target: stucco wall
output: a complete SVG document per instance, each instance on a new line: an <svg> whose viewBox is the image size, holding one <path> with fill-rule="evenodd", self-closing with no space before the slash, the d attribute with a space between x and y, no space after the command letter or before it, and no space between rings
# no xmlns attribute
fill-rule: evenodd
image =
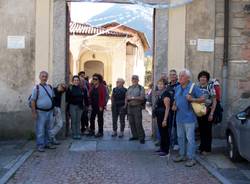
<svg viewBox="0 0 250 184"><path fill-rule="evenodd" d="M226 89L227 95L225 106L226 110L226 119L250 105L250 54L250 11L245 11L244 9L247 4L250 5L249 1L242 0L234 1L232 0L230 4L230 10L229 33L229 54L227 91ZM215 66L215 76L221 77L223 50L223 41L221 41L221 36L223 36L222 30L225 26L221 26L223 22L224 8L223 10L224 3L218 0L216 2L216 15L217 19L216 24L216 43Z"/></svg>
<svg viewBox="0 0 250 184"><path fill-rule="evenodd" d="M185 68L185 40L186 20L186 6L182 6L177 8L172 8L169 10L169 14L168 39L169 37L168 44L168 70L175 69L179 71L184 68ZM174 0L170 1L174 3Z"/></svg>
<svg viewBox="0 0 250 184"><path fill-rule="evenodd" d="M153 57L154 66L153 70L154 76L154 83L156 86L156 81L161 77L162 73L167 73L168 71L168 26L169 22L168 21L168 9L156 9L155 12L155 16L154 37L155 43L154 50L154 59Z"/></svg>
<svg viewBox="0 0 250 184"><path fill-rule="evenodd" d="M206 70L210 72L211 76L220 80L221 84L223 79L222 75L224 36L224 0L194 0L191 4L187 5L186 26L186 67L192 70L194 80L197 80L197 74L202 70ZM227 123L227 120L233 115L247 107L250 103L250 85L249 81L250 77L250 51L249 47L250 27L250 13L244 12L244 6L250 2L242 0L236 0L238 1L231 0L230 3L229 48L229 56L227 81L226 85L222 86L226 92L223 103L224 103L224 121L221 125L216 127L216 135L224 135L224 129ZM196 40L199 38L215 39L214 52L205 53L205 52L197 52L197 46L190 45L190 40Z"/></svg>
<svg viewBox="0 0 250 184"><path fill-rule="evenodd" d="M126 85L129 85L131 82L131 77L133 73L139 75L141 84L144 85L145 70L144 61L144 50L141 42L137 36L131 38L119 37L114 37L100 36L93 38L89 39L85 36L76 35L72 35L70 38L70 50L73 55L74 60L75 64L75 70L73 73L77 74L80 70L84 70L84 66L85 62L93 60L101 61L104 65L104 79L108 84L112 84L112 86L116 86L116 82L117 78L121 78L126 79ZM126 45L127 41L138 46L136 48L132 58L126 55ZM127 73L131 74L128 78L126 75ZM128 72L125 70L131 70Z"/></svg>
<svg viewBox="0 0 250 184"><path fill-rule="evenodd" d="M9 1L1 0L0 3L0 25L0 63L1 61L0 70L0 138L6 137L11 138L23 136L27 136L29 131L33 129L33 122L31 121L30 110L27 104L27 99L35 82L35 0L7 0ZM25 36L25 49L7 49L7 36L17 36Z"/></svg>
<svg viewBox="0 0 250 184"><path fill-rule="evenodd" d="M186 24L186 67L192 70L193 77L196 81L198 73L202 70L206 70L213 74L213 70L214 52L202 52L197 50L197 45L190 45L190 40L205 39L214 39L215 33L215 0L193 0L193 2L187 5Z"/></svg>

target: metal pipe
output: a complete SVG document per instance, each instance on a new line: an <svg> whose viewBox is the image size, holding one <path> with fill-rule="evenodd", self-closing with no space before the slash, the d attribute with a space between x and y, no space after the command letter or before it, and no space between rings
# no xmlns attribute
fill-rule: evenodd
<svg viewBox="0 0 250 184"><path fill-rule="evenodd" d="M222 92L222 102L224 109L225 113L227 111L226 108L227 101L227 97L228 85L227 87L228 79L228 70L229 52L229 22L230 16L229 18L230 6L230 0L224 0L224 45L223 62L223 68L222 79L223 79L222 83L223 87Z"/></svg>

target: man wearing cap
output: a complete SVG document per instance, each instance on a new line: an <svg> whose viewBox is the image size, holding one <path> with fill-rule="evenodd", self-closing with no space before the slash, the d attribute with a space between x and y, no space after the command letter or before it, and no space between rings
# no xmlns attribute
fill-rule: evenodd
<svg viewBox="0 0 250 184"><path fill-rule="evenodd" d="M130 141L137 140L139 140L141 144L144 144L145 142L145 134L144 129L142 123L142 110L145 99L145 92L144 87L140 86L138 82L139 82L139 78L137 75L133 75L132 78L132 84L128 89L127 93L126 94L126 103L128 107L128 118L130 125L132 136L130 139Z"/></svg>

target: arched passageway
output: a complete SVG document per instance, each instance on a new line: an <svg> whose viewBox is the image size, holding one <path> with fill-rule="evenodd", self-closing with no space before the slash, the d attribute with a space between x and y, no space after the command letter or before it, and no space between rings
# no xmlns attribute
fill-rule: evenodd
<svg viewBox="0 0 250 184"><path fill-rule="evenodd" d="M98 73L102 75L103 77L104 75L104 63L100 61L94 60L89 60L91 61L86 61L84 64L84 70L86 74L86 75L91 77L94 73Z"/></svg>

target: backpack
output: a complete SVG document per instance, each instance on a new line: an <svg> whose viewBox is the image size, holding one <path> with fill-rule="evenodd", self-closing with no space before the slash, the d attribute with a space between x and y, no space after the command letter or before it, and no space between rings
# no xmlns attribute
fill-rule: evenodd
<svg viewBox="0 0 250 184"><path fill-rule="evenodd" d="M146 104L147 100L145 96L142 104L142 109L146 109ZM142 87L143 86L139 85L140 91L141 94Z"/></svg>
<svg viewBox="0 0 250 184"><path fill-rule="evenodd" d="M215 89L216 95L216 100L217 102L216 107L214 113L214 123L217 124L222 122L223 116L223 109L220 102L221 94L220 95L221 91L221 87L219 81L216 79L212 79L209 84L210 85Z"/></svg>
<svg viewBox="0 0 250 184"><path fill-rule="evenodd" d="M105 91L105 106L106 106L110 98L109 93L109 91L107 87L105 86L104 85Z"/></svg>
<svg viewBox="0 0 250 184"><path fill-rule="evenodd" d="M36 91L37 91L36 95L35 104L37 102L39 95L39 85L36 85ZM31 101L32 94L30 94L30 96L28 98L28 104L30 108L32 108L31 105L32 99Z"/></svg>
<svg viewBox="0 0 250 184"><path fill-rule="evenodd" d="M36 90L37 90L35 102L37 111L38 110L45 111L49 111L53 109L54 107L54 100L53 99L45 88L41 85L44 89L51 100L52 104L52 107L49 109L42 109L37 107L37 102L39 95L39 85L41 84L37 85L36 86ZM32 108L31 105L32 99L31 101L32 94L31 94L28 99L28 104L30 108ZM48 85L51 89L52 90L53 90L51 85L48 84Z"/></svg>

